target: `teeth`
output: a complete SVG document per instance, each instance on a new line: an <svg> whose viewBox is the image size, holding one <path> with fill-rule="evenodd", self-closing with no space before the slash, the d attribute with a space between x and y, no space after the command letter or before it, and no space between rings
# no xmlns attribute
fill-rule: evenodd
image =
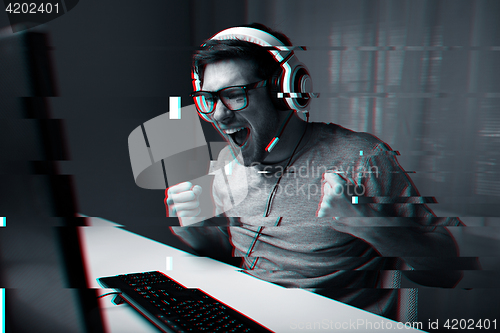
<svg viewBox="0 0 500 333"><path fill-rule="evenodd" d="M243 129L245 127L239 127L241 128L229 129L223 131L227 134L233 134Z"/></svg>

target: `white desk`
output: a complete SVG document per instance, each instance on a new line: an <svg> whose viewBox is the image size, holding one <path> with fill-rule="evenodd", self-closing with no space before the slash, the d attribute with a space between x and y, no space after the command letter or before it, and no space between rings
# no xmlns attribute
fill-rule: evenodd
<svg viewBox="0 0 500 333"><path fill-rule="evenodd" d="M234 267L209 258L200 258L125 230L114 223L98 218L90 218L91 227L81 227L89 280L94 288L100 288L96 278L121 274L157 270L162 271L187 287L201 289L240 312L276 332L315 331L333 331L343 325L339 331L370 332L377 331L381 332L389 331L388 326L392 327L391 331L403 331L407 332L418 331L402 327L398 329L398 323L373 314L301 289L288 289L263 281L241 272ZM127 305L116 306L111 303L112 295L100 299L100 304L108 331L114 333L158 332L154 326ZM102 289L100 295L113 290Z"/></svg>

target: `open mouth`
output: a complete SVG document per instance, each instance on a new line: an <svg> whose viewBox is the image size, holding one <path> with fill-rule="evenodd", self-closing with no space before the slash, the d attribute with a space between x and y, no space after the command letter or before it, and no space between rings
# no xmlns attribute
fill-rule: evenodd
<svg viewBox="0 0 500 333"><path fill-rule="evenodd" d="M245 127L240 127L242 128L238 128L224 131L232 138L232 139L235 144L240 147L241 147L245 144L248 139L250 133L249 129Z"/></svg>

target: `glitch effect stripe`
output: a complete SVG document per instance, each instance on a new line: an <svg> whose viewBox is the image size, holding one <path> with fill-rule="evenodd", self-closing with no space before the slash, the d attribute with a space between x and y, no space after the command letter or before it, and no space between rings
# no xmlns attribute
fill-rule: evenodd
<svg viewBox="0 0 500 333"><path fill-rule="evenodd" d="M173 270L173 257L166 257L166 270Z"/></svg>
<svg viewBox="0 0 500 333"><path fill-rule="evenodd" d="M5 227L6 225L6 217L0 217L0 227Z"/></svg>
<svg viewBox="0 0 500 333"><path fill-rule="evenodd" d="M0 289L0 331L1 333L5 333L5 289L1 288Z"/></svg>
<svg viewBox="0 0 500 333"><path fill-rule="evenodd" d="M381 196L375 197L368 197L358 196L355 203L364 204L400 204L407 203L420 204L424 204L437 203L436 197L424 196L419 196L397 197L385 197Z"/></svg>
<svg viewBox="0 0 500 333"><path fill-rule="evenodd" d="M169 119L181 119L181 97L171 96L169 98Z"/></svg>

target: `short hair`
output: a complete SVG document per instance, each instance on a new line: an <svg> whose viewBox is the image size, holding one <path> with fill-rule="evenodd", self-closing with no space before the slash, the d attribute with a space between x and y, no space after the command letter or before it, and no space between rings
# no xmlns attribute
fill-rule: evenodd
<svg viewBox="0 0 500 333"><path fill-rule="evenodd" d="M253 62L256 76L262 80L270 78L278 69L279 65L269 51L263 47L254 43L237 39L232 39L228 40L209 40L194 54L192 64L193 70L198 76L200 82L203 82L203 75L206 65L225 60L236 59L248 60ZM275 31L264 25L259 23L252 23L252 24L238 26L241 27L246 27L258 29L266 32L272 35L282 42L286 46L293 46L287 36L280 32Z"/></svg>

